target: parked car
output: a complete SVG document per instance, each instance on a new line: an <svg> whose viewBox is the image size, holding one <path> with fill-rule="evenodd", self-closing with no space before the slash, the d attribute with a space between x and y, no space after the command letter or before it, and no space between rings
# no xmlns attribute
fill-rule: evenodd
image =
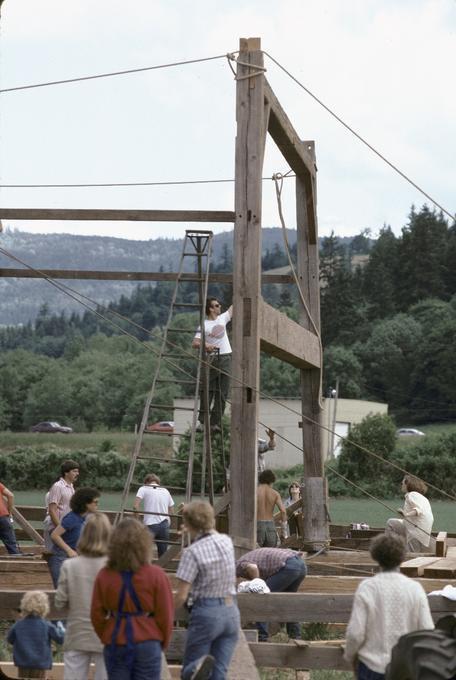
<svg viewBox="0 0 456 680"><path fill-rule="evenodd" d="M160 421L153 424L148 425L146 428L146 432L153 433L174 433L174 421Z"/></svg>
<svg viewBox="0 0 456 680"><path fill-rule="evenodd" d="M59 433L57 432L68 434L73 433L73 428L65 426L61 426L58 422L54 421L44 421L32 426L31 431L38 433Z"/></svg>
<svg viewBox="0 0 456 680"><path fill-rule="evenodd" d="M397 430L397 436L425 436L425 433L417 429L409 428L402 428Z"/></svg>

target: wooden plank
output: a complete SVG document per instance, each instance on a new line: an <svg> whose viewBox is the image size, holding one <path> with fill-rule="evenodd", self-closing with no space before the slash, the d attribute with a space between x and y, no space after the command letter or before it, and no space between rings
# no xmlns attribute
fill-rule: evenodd
<svg viewBox="0 0 456 680"><path fill-rule="evenodd" d="M43 278L42 274L52 279L101 280L138 281L158 281L175 282L177 278L177 272L143 272L90 270L50 269L38 268L40 273L36 271L26 269L0 268L0 277L11 278ZM261 284L288 284L293 282L292 276L288 274L274 274L265 272L261 274ZM209 283L219 283L230 284L233 280L233 273L209 273ZM183 272L180 280L189 281L195 281L197 277L193 273Z"/></svg>
<svg viewBox="0 0 456 680"><path fill-rule="evenodd" d="M249 645L258 666L263 667L301 669L313 669L351 670L351 668L343 658L343 649L341 644L324 645L320 644L310 643L306 646L299 646L291 644L266 643L254 643Z"/></svg>
<svg viewBox="0 0 456 680"><path fill-rule="evenodd" d="M172 222L235 222L235 215L233 211L164 210L95 209L34 209L12 208L0 208L0 219L9 220L49 220L98 221L102 220L113 221L140 221L151 222L155 221Z"/></svg>
<svg viewBox="0 0 456 680"><path fill-rule="evenodd" d="M260 676L257 669L255 659L248 643L247 631L243 631L241 630L228 671L227 676L228 680L244 680L247 678L250 680L260 680Z"/></svg>
<svg viewBox="0 0 456 680"><path fill-rule="evenodd" d="M14 519L20 526L25 532L30 539L34 541L37 545L42 546L44 545L44 539L33 527L25 518L15 506L12 511L12 515Z"/></svg>
<svg viewBox="0 0 456 680"><path fill-rule="evenodd" d="M259 596L255 594L242 593L237 596L242 621L248 622L260 620L271 622L282 622L286 620L306 622L341 623L347 623L350 616L353 600L353 594L299 593L274 593ZM0 619L17 619L20 601L24 591L20 590L2 591L0 593ZM456 602L440 596L429 596L429 602L434 621L448 614L456 614ZM50 598L51 606L50 619L65 617L67 611L56 609L53 604L55 591L47 591ZM184 621L188 620L188 613L184 608L180 608L175 615L175 620Z"/></svg>
<svg viewBox="0 0 456 680"><path fill-rule="evenodd" d="M425 567L423 572L423 576L428 578L449 579L456 578L456 558L439 558L427 567Z"/></svg>
<svg viewBox="0 0 456 680"><path fill-rule="evenodd" d="M436 539L435 551L435 555L441 557L445 557L447 550L447 532L439 532Z"/></svg>
<svg viewBox="0 0 456 680"><path fill-rule="evenodd" d="M187 636L187 630L183 628L175 628L168 648L166 651L166 658L170 661L181 661L183 657ZM242 631L246 644L256 642L258 641L258 631L251 629Z"/></svg>
<svg viewBox="0 0 456 680"><path fill-rule="evenodd" d="M436 562L439 559L434 556L432 557L417 557L406 561L402 563L400 567L400 571L404 574L410 577L423 576L425 568Z"/></svg>
<svg viewBox="0 0 456 680"><path fill-rule="evenodd" d="M162 660L162 667L160 680L172 680L175 678L180 678L180 668L167 666L165 657L163 655ZM48 671L46 675L47 680L64 680L64 664L60 662L53 663L52 670ZM8 662L2 661L0 666L4 673L8 674L3 677L18 678L18 668L14 666L13 662ZM93 680L95 676L95 666L91 664L88 677L80 680Z"/></svg>
<svg viewBox="0 0 456 680"><path fill-rule="evenodd" d="M321 360L319 344L317 336L262 300L260 304L260 349L274 357L300 368L320 367Z"/></svg>
<svg viewBox="0 0 456 680"><path fill-rule="evenodd" d="M233 306L233 342L231 398L231 447L230 470L233 500L230 510L230 532L232 536L247 539L252 549L256 543L257 432L259 401L258 395L260 350L259 331L259 314L261 295L261 226L262 204L262 174L264 143L264 75L258 75L245 79L253 69L238 63L238 78L236 89L236 110L237 128L235 162L235 202ZM259 39L241 39L239 61L251 64L255 72L264 62ZM244 551L239 548L235 548L237 556Z"/></svg>

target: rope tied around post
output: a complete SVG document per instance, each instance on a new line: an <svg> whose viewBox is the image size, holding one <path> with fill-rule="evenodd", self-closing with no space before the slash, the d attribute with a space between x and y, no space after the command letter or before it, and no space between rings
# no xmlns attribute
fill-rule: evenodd
<svg viewBox="0 0 456 680"><path fill-rule="evenodd" d="M227 53L226 56L229 67L233 73L235 81L239 81L263 74L268 70L264 67L262 67L255 64L251 64L247 62L243 62L236 58L234 53ZM236 72L231 63L234 60L238 65L245 66L251 68L256 68L257 70L248 74L242 76L238 76Z"/></svg>

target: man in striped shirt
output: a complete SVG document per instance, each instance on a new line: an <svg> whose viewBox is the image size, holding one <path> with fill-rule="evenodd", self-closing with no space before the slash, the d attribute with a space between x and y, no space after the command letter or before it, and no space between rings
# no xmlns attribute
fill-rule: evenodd
<svg viewBox="0 0 456 680"><path fill-rule="evenodd" d="M297 592L302 581L306 574L306 567L301 553L289 549L271 548L266 547L253 550L244 554L236 563L236 576L249 579L260 578L265 581L271 592ZM294 639L301 639L300 623L290 622L286 624L288 636ZM267 641L268 637L267 624L260 622L256 622L259 633L259 641Z"/></svg>

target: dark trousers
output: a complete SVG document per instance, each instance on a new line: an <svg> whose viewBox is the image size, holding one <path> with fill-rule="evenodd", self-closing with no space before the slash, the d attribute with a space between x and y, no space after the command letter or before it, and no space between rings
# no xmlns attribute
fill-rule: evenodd
<svg viewBox="0 0 456 680"><path fill-rule="evenodd" d="M8 515L0 517L0 539L4 544L9 554L19 554L20 550L17 544L13 527Z"/></svg>
<svg viewBox="0 0 456 680"><path fill-rule="evenodd" d="M224 414L226 403L228 397L230 384L231 362L231 354L225 354L223 355L216 355L209 358L210 362L208 395L210 416L211 425L221 425L221 421ZM198 418L199 422L204 423L204 405L201 401L202 397L202 391L200 394L200 409Z"/></svg>
<svg viewBox="0 0 456 680"><path fill-rule="evenodd" d="M167 551L169 538L169 528L170 526L168 521L166 519L159 523L147 525L149 530L153 535L157 547L158 557L160 557Z"/></svg>
<svg viewBox="0 0 456 680"><path fill-rule="evenodd" d="M385 680L385 674L378 673L370 669L363 663L359 661L357 669L357 680Z"/></svg>
<svg viewBox="0 0 456 680"><path fill-rule="evenodd" d="M307 572L305 563L302 558L298 556L287 558L285 565L277 572L265 580L271 591L272 592L297 592L300 584L305 577ZM288 622L286 626L289 637L295 639L300 639L301 635L300 624L296 622ZM265 623L259 622L256 624L259 632L259 641L265 641L268 637L268 629Z"/></svg>

